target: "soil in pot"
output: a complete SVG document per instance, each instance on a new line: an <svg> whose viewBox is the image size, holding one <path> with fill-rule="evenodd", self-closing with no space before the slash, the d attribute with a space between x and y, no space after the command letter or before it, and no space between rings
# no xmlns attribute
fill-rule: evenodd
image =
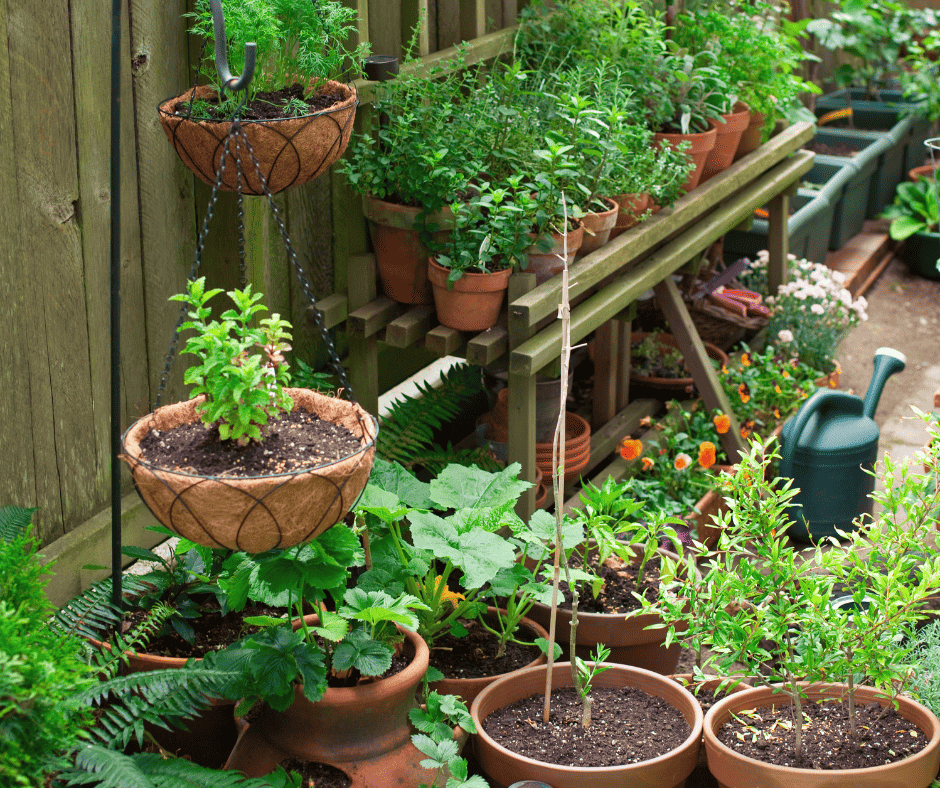
<svg viewBox="0 0 940 788"><path fill-rule="evenodd" d="M225 475L232 477L245 477L284 473L328 463L350 456L361 448L361 442L347 429L300 408L273 418L269 424L269 431L262 444L251 440L244 448L233 441L222 441L216 428L197 422L182 425L163 432L152 430L141 440L142 459L155 466L207 476Z"/></svg>
<svg viewBox="0 0 940 788"><path fill-rule="evenodd" d="M289 759L280 764L288 773L299 774L303 777L301 785L306 788L310 786L316 786L316 788L349 788L352 784L351 778L338 768L323 763L311 761L302 761L295 759Z"/></svg>
<svg viewBox="0 0 940 788"><path fill-rule="evenodd" d="M905 719L892 708L875 703L861 704L856 709L859 737L857 746L853 746L846 701L828 701L823 703L805 702L801 705L806 723L803 730L803 750L801 759L797 760L793 751L793 735L791 731L791 713L788 705L761 708L757 714L741 713L738 720L732 718L716 732L720 742L740 755L775 765L809 769L831 770L868 768L898 761L922 750L928 742L927 736L913 723Z"/></svg>
<svg viewBox="0 0 940 788"><path fill-rule="evenodd" d="M457 637L449 633L437 639L431 649L430 664L438 669L448 678L473 678L490 677L508 673L531 664L540 656L541 651L536 645L524 646L512 642L508 643L504 654L497 659L495 637L477 621L460 620L460 624L467 630L467 634Z"/></svg>
<svg viewBox="0 0 940 788"><path fill-rule="evenodd" d="M328 90L304 95L304 86L299 82L275 91L258 92L253 99L243 106L241 116L242 120L272 120L297 117L296 113L286 115L283 110L284 106L292 102L302 101L308 107L307 114L320 112L346 100L349 96L340 92ZM207 117L212 120L227 121L232 118L229 109L218 109L220 103L217 96L208 100L208 109ZM189 100L177 102L172 109L178 115L189 117L191 104Z"/></svg>
<svg viewBox="0 0 940 788"><path fill-rule="evenodd" d="M846 144L835 145L831 145L815 140L806 144L804 148L821 155L826 155L850 158L857 156L861 151Z"/></svg>
<svg viewBox="0 0 940 788"><path fill-rule="evenodd" d="M641 605L634 596L634 591L653 600L657 596L660 577L659 572L660 558L656 555L647 562L641 587L637 588L638 565L622 563L616 556L610 556L603 565L597 566L597 557L596 553L588 561L590 571L598 574L603 580L603 587L596 598L582 591L579 601L579 611L593 613L625 613L639 609ZM567 584L562 580L559 585L566 597L559 605L560 609L571 609L570 593Z"/></svg>
<svg viewBox="0 0 940 788"><path fill-rule="evenodd" d="M680 747L690 735L690 728L681 712L663 700L633 687L619 689L595 687L590 694L593 701L592 724L588 729L582 726L582 702L574 688L559 688L552 691L550 721L543 723L543 695L534 695L492 712L483 722L487 734L499 744L516 753L542 762L575 767L602 767L642 762L656 758Z"/></svg>

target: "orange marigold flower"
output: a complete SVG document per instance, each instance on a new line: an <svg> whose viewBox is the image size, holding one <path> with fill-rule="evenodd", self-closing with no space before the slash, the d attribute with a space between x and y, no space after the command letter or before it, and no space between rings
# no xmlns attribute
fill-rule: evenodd
<svg viewBox="0 0 940 788"><path fill-rule="evenodd" d="M750 399L750 395L748 386L744 382L738 386L738 392L742 402L744 404L748 403Z"/></svg>
<svg viewBox="0 0 940 788"><path fill-rule="evenodd" d="M730 428L731 421L729 416L724 414L719 414L712 419L717 432L720 434L726 434Z"/></svg>
<svg viewBox="0 0 940 788"><path fill-rule="evenodd" d="M774 408L774 417L779 420L782 417L778 408Z"/></svg>
<svg viewBox="0 0 940 788"><path fill-rule="evenodd" d="M775 392L779 394L783 393L782 392L781 386L777 385L775 387Z"/></svg>
<svg viewBox="0 0 940 788"><path fill-rule="evenodd" d="M740 431L742 439L747 439L750 437L752 430L745 425L741 427Z"/></svg>
<svg viewBox="0 0 940 788"><path fill-rule="evenodd" d="M716 447L712 442L706 441L699 446L698 462L705 469L712 467L716 461Z"/></svg>
<svg viewBox="0 0 940 788"><path fill-rule="evenodd" d="M726 365L721 366L721 372L723 375L727 375L729 371Z"/></svg>
<svg viewBox="0 0 940 788"><path fill-rule="evenodd" d="M741 358L742 365L745 367L749 367L751 364L751 360L748 354L744 353Z"/></svg>
<svg viewBox="0 0 940 788"><path fill-rule="evenodd" d="M654 461L649 457L642 457L642 469L645 471L650 471L654 466Z"/></svg>
<svg viewBox="0 0 940 788"><path fill-rule="evenodd" d="M620 454L623 459L628 460L633 460L640 456L643 450L643 446L642 441L635 439L623 439L620 450Z"/></svg>
<svg viewBox="0 0 940 788"><path fill-rule="evenodd" d="M785 378L789 378L790 376L788 371L784 370L782 372L782 377Z"/></svg>
<svg viewBox="0 0 940 788"><path fill-rule="evenodd" d="M692 459L687 453L681 453L676 456L674 463L675 469L679 470L683 470L688 467L692 463Z"/></svg>

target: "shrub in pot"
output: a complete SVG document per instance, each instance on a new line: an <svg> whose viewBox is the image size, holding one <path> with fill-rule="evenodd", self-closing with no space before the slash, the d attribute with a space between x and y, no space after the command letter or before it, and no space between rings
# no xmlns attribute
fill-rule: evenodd
<svg viewBox="0 0 940 788"><path fill-rule="evenodd" d="M764 472L773 455L755 442L737 474L724 479L732 505L724 517L718 552L707 561L704 582L711 599L711 615L706 624L686 603L701 583L677 564L673 583L650 607L672 622L694 630L709 649L706 663L723 675L744 671L755 687L718 702L706 716L705 737L710 771L722 784L731 786L800 781L807 785L859 784L876 785L882 776L891 784L930 785L940 765L940 720L901 694L911 675L908 641L915 623L926 615L922 606L940 585L940 556L923 554L924 539L934 531L933 517L940 495L934 487L924 495L921 469L912 461L896 464L887 456L880 471L885 491L874 494L883 507L876 519L858 522L858 531L844 535L845 544L832 538L801 557L786 541L788 503L796 493L785 480L764 480ZM784 737L772 736L770 706L777 707ZM842 719L836 744L816 738L818 731L836 737L835 718ZM859 753L859 760L843 762L839 759L849 752ZM745 720L743 729L734 727L732 716ZM749 711L756 708L766 727ZM828 703L842 704L839 713Z"/></svg>
<svg viewBox="0 0 940 788"><path fill-rule="evenodd" d="M940 234L938 230L937 188L935 180L924 177L913 183L906 182L898 184L895 202L886 208L881 217L891 220L889 232L893 240L903 241L898 253L912 272L929 279L940 279L938 264L940 260Z"/></svg>
<svg viewBox="0 0 940 788"><path fill-rule="evenodd" d="M199 72L207 83L160 104L159 118L168 138L185 164L203 181L213 186L223 158L226 166L220 187L224 190L258 195L300 185L323 173L341 156L349 141L358 100L355 88L340 79L350 65L358 73L369 50L367 43L349 50L344 43L355 28L355 11L333 0L311 4L296 0L285 3L268 0L247 4L221 0L232 67L238 75L243 74L245 46L251 42L256 48L256 72L246 87L245 107L238 110L246 140L258 162L258 169L243 144L240 149L224 144L240 101L221 81L216 69L216 35L210 5L218 0L197 0L190 32L206 41Z"/></svg>

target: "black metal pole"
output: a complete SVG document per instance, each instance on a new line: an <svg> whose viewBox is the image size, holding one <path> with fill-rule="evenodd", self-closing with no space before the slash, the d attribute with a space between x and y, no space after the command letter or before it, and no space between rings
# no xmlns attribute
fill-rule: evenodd
<svg viewBox="0 0 940 788"><path fill-rule="evenodd" d="M111 265L110 333L111 347L110 371L111 393L111 512L112 602L120 609L122 597L122 567L121 472L119 459L121 431L120 352L120 115L121 81L121 0L112 0L111 79L111 93L110 220L111 230L110 243Z"/></svg>

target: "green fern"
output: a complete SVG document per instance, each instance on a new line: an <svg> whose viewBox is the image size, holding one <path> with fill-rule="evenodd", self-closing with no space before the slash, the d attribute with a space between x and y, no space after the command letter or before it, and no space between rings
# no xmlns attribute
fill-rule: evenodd
<svg viewBox="0 0 940 788"><path fill-rule="evenodd" d="M412 466L421 466L434 476L438 475L447 465L456 464L467 466L475 466L489 472L498 472L504 467L484 449L480 447L468 448L454 448L449 442L446 448L434 446L427 450L416 454L412 459Z"/></svg>
<svg viewBox="0 0 940 788"><path fill-rule="evenodd" d="M432 445L434 430L458 416L463 408L483 389L479 368L468 364L458 364L441 375L441 386L435 387L428 383L418 385L419 395L415 397L406 396L392 404L389 412L382 420L377 442L376 453L380 458L410 467L418 455L424 452Z"/></svg>
<svg viewBox="0 0 940 788"><path fill-rule="evenodd" d="M25 508L13 506L0 507L0 541L9 543L27 534L31 525L32 514L38 509L34 508Z"/></svg>
<svg viewBox="0 0 940 788"><path fill-rule="evenodd" d="M94 584L77 596L56 612L50 625L62 635L72 635L88 638L103 639L102 635L121 621L121 612L112 604L112 582L109 578ZM132 596L139 596L147 590L146 585L129 574L122 579L123 592Z"/></svg>

